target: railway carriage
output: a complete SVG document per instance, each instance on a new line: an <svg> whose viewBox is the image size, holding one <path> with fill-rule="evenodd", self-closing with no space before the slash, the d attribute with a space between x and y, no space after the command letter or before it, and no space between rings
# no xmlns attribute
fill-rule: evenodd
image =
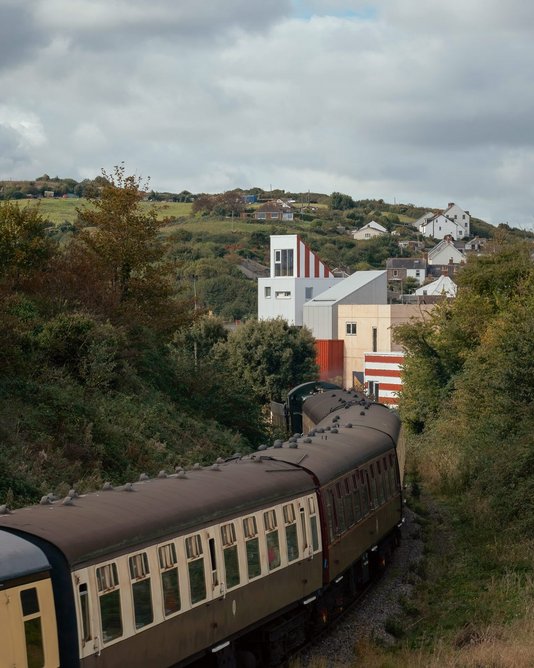
<svg viewBox="0 0 534 668"><path fill-rule="evenodd" d="M157 477L94 493L41 504L0 516L0 666L111 668L128 664L130 668L199 665L279 665L285 655L347 605L386 559L396 539L402 511L396 444L399 436L399 419L387 408L340 390L308 397L301 410L308 432L250 455Z"/></svg>

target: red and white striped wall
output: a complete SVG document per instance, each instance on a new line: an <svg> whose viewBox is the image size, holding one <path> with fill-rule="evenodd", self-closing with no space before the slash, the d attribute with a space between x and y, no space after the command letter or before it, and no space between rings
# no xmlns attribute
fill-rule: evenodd
<svg viewBox="0 0 534 668"><path fill-rule="evenodd" d="M366 391L374 395L376 399L382 403L394 406L398 405L398 394L402 388L402 366L404 363L404 353L400 352L383 353L364 353L364 383ZM378 397L376 397L376 389L378 385Z"/></svg>
<svg viewBox="0 0 534 668"><path fill-rule="evenodd" d="M313 277L318 278L332 278L334 275L329 269L309 247L297 235L296 239L297 249L296 276L300 278L309 278Z"/></svg>

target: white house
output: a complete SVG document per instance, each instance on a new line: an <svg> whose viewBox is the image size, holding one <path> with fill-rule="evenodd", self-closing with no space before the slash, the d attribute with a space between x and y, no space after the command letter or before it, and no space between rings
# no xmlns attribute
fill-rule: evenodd
<svg viewBox="0 0 534 668"><path fill-rule="evenodd" d="M270 235L270 277L258 279L258 319L273 319L282 316L289 324L303 326L303 307L306 302L343 280L343 278L335 277L331 271L307 245L296 235Z"/></svg>
<svg viewBox="0 0 534 668"><path fill-rule="evenodd" d="M459 237L465 238L470 236L470 216L469 211L464 210L453 202L448 204L448 208L444 210L443 214L458 224L459 228Z"/></svg>
<svg viewBox="0 0 534 668"><path fill-rule="evenodd" d="M427 261L428 265L438 265L461 264L466 262L466 256L458 249L457 249L452 241L448 239L444 239L431 249L428 253Z"/></svg>
<svg viewBox="0 0 534 668"><path fill-rule="evenodd" d="M371 221L365 225L361 228L352 232L352 237L357 240L367 240L378 236L382 236L388 234L388 230L384 227L375 221Z"/></svg>
<svg viewBox="0 0 534 668"><path fill-rule="evenodd" d="M450 277L443 275L436 280L417 289L416 288L415 294L419 296L437 296L456 297L457 290L457 286Z"/></svg>
<svg viewBox="0 0 534 668"><path fill-rule="evenodd" d="M424 237L432 237L442 239L446 236L450 236L454 239L463 238L463 230L459 228L458 224L454 221L450 219L442 213L439 213L426 220L420 225L419 230Z"/></svg>
<svg viewBox="0 0 534 668"><path fill-rule="evenodd" d="M425 214L411 224L419 230L421 226L422 225L432 218L435 214L434 212L426 212Z"/></svg>

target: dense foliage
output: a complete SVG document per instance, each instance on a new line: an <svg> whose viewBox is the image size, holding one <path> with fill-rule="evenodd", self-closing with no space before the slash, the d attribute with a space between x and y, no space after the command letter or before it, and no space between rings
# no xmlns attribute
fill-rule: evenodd
<svg viewBox="0 0 534 668"><path fill-rule="evenodd" d="M455 301L441 305L426 321L399 327L395 335L408 349L401 410L404 420L418 435L415 440L418 465L427 477L443 489L463 494L468 512L476 521L490 523L499 529L534 536L534 274L530 245L507 243L488 255L472 258L459 277L460 289Z"/></svg>
<svg viewBox="0 0 534 668"><path fill-rule="evenodd" d="M164 243L152 212L140 207L144 194L142 184L119 167L104 178L99 196L91 208L80 210L79 219L84 226L61 245L51 241L37 207L20 208L12 202L0 202L0 469L0 500L16 505L34 501L48 491L65 492L72 486L89 490L108 480L119 482L134 479L143 471L154 474L161 469L197 462L210 463L217 457L249 450L267 437L262 403L279 396L279 389L306 379L315 369L312 337L302 337L284 326L263 336L262 353L271 356L265 388L258 392L255 351L237 361L237 350L245 344L240 329L230 334L217 318L205 314L200 301L212 280L215 294L218 278L198 257L186 268L187 240Z"/></svg>

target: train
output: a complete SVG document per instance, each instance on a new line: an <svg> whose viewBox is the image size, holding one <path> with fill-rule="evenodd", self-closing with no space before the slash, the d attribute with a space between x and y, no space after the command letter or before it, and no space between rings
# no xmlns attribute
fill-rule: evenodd
<svg viewBox="0 0 534 668"><path fill-rule="evenodd" d="M209 466L178 467L171 475L163 471L151 478L143 473L137 482L116 486L106 483L100 491L79 495L73 490L62 500L47 494L38 505L14 510L0 506L0 668L118 668L162 668L190 666L253 667L282 665L289 655L339 615L387 563L398 541L403 518L402 479L402 434L399 416L386 406L373 402L358 392L316 387L300 393L299 418L303 431L246 455L220 459Z"/></svg>

